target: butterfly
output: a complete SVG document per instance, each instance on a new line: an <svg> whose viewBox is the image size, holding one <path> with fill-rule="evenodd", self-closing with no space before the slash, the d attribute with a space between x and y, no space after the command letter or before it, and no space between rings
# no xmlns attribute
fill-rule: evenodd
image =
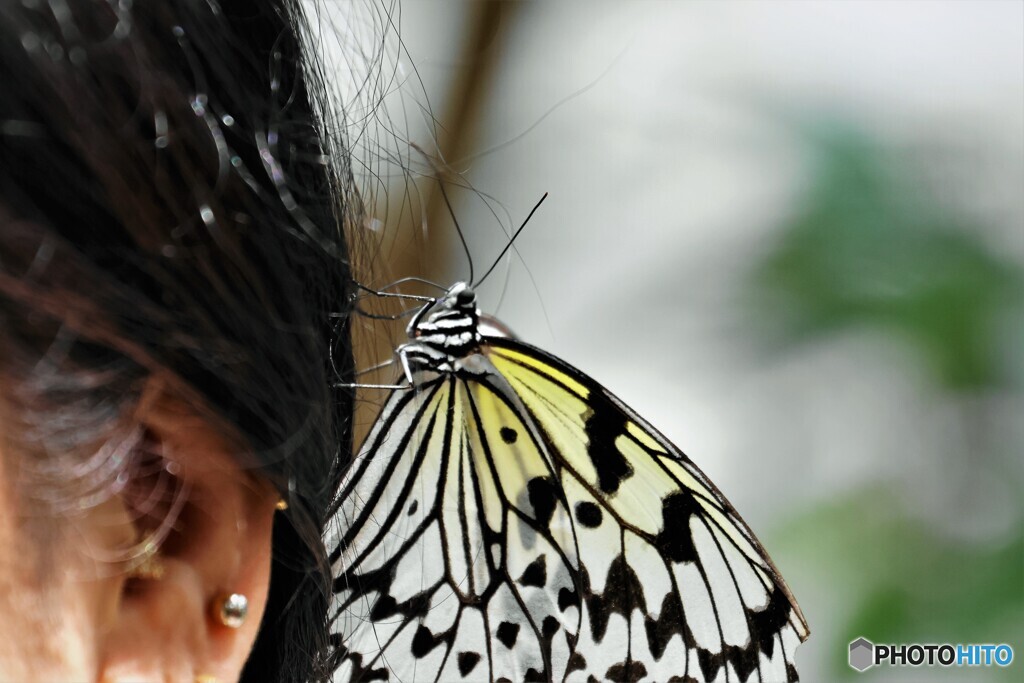
<svg viewBox="0 0 1024 683"><path fill-rule="evenodd" d="M508 336L481 316L473 288L462 281L422 307L408 325L409 340L396 350L408 387L394 388L342 485L334 563L332 632L337 648L335 681L728 681L796 681L793 658L796 647L809 636L809 628L791 592L756 537L713 483L676 447L612 393L574 367L537 348Z"/></svg>

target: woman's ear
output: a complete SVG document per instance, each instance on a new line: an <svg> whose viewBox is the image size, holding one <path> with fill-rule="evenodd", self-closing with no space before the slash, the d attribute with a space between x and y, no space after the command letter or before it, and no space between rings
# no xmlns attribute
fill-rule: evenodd
<svg viewBox="0 0 1024 683"><path fill-rule="evenodd" d="M243 465L246 454L217 428L216 422L185 403L158 392L142 402L137 419L144 436L133 481L123 488L118 500L135 529L141 554L131 561L113 589L118 592L98 639L101 647L99 681L133 681L175 682L216 681L223 683L237 680L256 638L268 594L271 559L271 532L277 496L267 482L258 482ZM236 620L240 599L242 595L248 606L244 618Z"/></svg>

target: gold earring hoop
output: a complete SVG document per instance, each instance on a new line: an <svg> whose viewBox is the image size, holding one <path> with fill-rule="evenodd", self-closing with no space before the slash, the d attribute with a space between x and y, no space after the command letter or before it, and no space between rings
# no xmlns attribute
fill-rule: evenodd
<svg viewBox="0 0 1024 683"><path fill-rule="evenodd" d="M212 615L218 622L229 628L236 629L241 627L244 623L248 614L248 601L245 595L235 593L219 595L211 604Z"/></svg>
<svg viewBox="0 0 1024 683"><path fill-rule="evenodd" d="M159 580L163 578L165 573L165 567L159 553L159 546L151 539L144 544L142 552L136 557L131 560L126 572L127 578L141 580Z"/></svg>

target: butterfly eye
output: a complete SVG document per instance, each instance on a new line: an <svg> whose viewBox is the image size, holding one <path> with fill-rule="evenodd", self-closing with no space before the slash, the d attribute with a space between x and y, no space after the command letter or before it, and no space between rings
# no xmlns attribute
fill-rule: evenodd
<svg viewBox="0 0 1024 683"><path fill-rule="evenodd" d="M475 300L475 293L469 289L464 289L456 294L456 303L461 306L467 306L472 304Z"/></svg>

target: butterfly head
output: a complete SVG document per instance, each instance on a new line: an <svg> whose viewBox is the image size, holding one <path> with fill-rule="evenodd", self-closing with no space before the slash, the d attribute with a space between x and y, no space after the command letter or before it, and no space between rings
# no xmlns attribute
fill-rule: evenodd
<svg viewBox="0 0 1024 683"><path fill-rule="evenodd" d="M475 291L467 282L457 282L446 292L443 298L439 300L437 306L447 310L460 311L472 314L478 314Z"/></svg>

